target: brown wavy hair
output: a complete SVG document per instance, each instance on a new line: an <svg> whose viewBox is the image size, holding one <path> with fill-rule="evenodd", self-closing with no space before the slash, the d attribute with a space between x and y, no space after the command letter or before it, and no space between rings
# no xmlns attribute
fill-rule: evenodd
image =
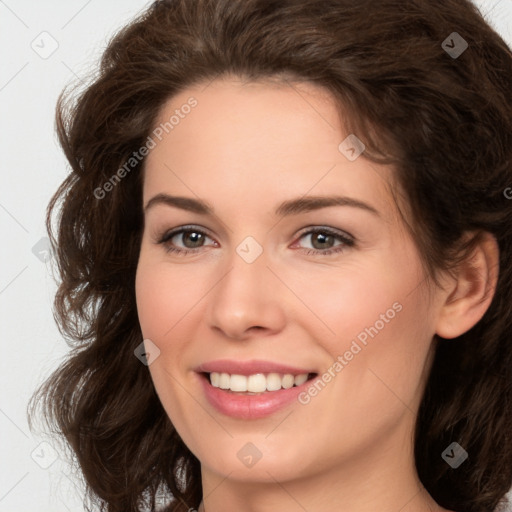
<svg viewBox="0 0 512 512"><path fill-rule="evenodd" d="M100 199L97 191L144 145L165 102L187 87L232 74L250 80L308 81L330 91L343 113L344 126L366 143L364 158L377 163L394 163L395 179L412 212L408 226L431 278L440 270L452 270L469 255L484 230L494 235L500 248L500 272L495 295L484 317L472 329L452 341L436 337L436 352L418 415L415 437L415 464L424 487L441 506L461 512L486 512L507 504L504 497L512 483L512 200L507 199L512 183L512 51L469 0L174 0L155 2L110 40L93 81L77 94L65 89L57 100L56 131L72 170L48 205L47 228L55 252L60 284L55 299L55 315L60 329L72 347L69 357L32 398L29 411L32 418L40 406L48 424L57 429L71 448L86 481L90 503L110 512L153 510L160 492L169 497L165 511L196 509L202 498L200 464L177 434L158 399L148 369L132 353L142 340L136 307L134 282L143 227L141 159ZM440 454L454 440L469 453L469 458L456 470L450 468ZM455 31L468 43L468 48L455 59L441 45ZM466 244L460 244L466 231L474 234Z"/></svg>

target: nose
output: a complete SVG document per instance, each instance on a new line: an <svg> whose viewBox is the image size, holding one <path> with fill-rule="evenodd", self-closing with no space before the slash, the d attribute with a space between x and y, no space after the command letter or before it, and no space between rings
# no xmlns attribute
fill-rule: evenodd
<svg viewBox="0 0 512 512"><path fill-rule="evenodd" d="M224 336L233 339L243 340L255 335L264 336L276 333L283 329L286 320L285 309L285 298L283 294L282 285L275 275L267 266L267 260L264 253L252 263L245 262L235 251L228 264L228 269L209 295L209 303L207 313L209 323L212 329L222 332Z"/></svg>

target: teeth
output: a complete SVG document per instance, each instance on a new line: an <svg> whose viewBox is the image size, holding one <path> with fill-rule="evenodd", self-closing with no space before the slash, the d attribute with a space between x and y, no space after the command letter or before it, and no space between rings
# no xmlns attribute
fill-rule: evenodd
<svg viewBox="0 0 512 512"><path fill-rule="evenodd" d="M266 391L277 391L281 389L288 389L294 386L298 386L306 382L309 374L302 374L298 375L286 374L270 373L266 375L261 373L251 375L247 376L235 374L231 375L226 373L213 372L209 374L211 386L236 392L262 393Z"/></svg>
<svg viewBox="0 0 512 512"><path fill-rule="evenodd" d="M216 374L219 375L219 383L218 387L222 389L229 389L230 385L230 378L229 374L225 373L221 373L223 374Z"/></svg>
<svg viewBox="0 0 512 512"><path fill-rule="evenodd" d="M264 374L256 374L254 375L250 375L247 379L247 391L254 392L262 392L266 391L266 378Z"/></svg>
<svg viewBox="0 0 512 512"><path fill-rule="evenodd" d="M282 382L282 386L284 389L288 389L294 386L294 376L290 374L287 374L283 376Z"/></svg>
<svg viewBox="0 0 512 512"><path fill-rule="evenodd" d="M221 374L217 373L211 373L210 376L210 381L213 387L220 387Z"/></svg>
<svg viewBox="0 0 512 512"><path fill-rule="evenodd" d="M247 380L248 380L246 376L238 375L234 374L236 375L231 375L230 380L230 384L229 389L236 392L244 392L248 391L247 386Z"/></svg>
<svg viewBox="0 0 512 512"><path fill-rule="evenodd" d="M276 373L272 373L267 376L266 381L266 387L267 391L276 391L281 389L282 387L282 376Z"/></svg>
<svg viewBox="0 0 512 512"><path fill-rule="evenodd" d="M297 386L301 385L307 381L308 377L308 375L306 374L301 374L294 377L294 384Z"/></svg>

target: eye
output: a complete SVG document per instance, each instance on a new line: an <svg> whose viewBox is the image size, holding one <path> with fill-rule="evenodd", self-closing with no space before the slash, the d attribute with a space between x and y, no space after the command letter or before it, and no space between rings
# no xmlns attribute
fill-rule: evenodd
<svg viewBox="0 0 512 512"><path fill-rule="evenodd" d="M162 244L167 252L171 252L182 255L190 253L198 252L197 250L204 246L205 240L208 239L213 240L204 231L193 226L185 226L165 233L158 241L159 244ZM181 242L182 246L178 246L178 242Z"/></svg>
<svg viewBox="0 0 512 512"><path fill-rule="evenodd" d="M352 236L327 227L319 227L305 231L300 234L299 240L309 238L312 248L300 247L306 255L327 255L335 253L340 253L348 247L352 247L356 244ZM185 226L167 232L159 238L158 243L163 245L166 251L181 255L196 253L204 246L207 238L211 240L215 243L208 245L216 245L216 242L212 240L205 231L194 226Z"/></svg>
<svg viewBox="0 0 512 512"><path fill-rule="evenodd" d="M353 237L333 229L324 227L319 227L314 229L310 229L302 233L299 239L309 238L311 248L303 248L306 255L327 255L335 253L340 253L348 247L353 247L355 244Z"/></svg>

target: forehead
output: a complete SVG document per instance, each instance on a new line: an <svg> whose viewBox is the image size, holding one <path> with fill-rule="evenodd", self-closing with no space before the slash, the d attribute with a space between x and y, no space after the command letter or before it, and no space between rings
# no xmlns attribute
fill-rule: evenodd
<svg viewBox="0 0 512 512"><path fill-rule="evenodd" d="M345 140L350 134L345 131L340 113L328 91L312 84L298 83L243 82L234 78L218 80L186 89L167 101L162 108L154 127L161 136L145 161L144 200L157 193L164 192L198 196L213 204L247 208L251 205L271 210L277 197L284 199L303 195L344 194L371 202L383 213L393 208L388 189L391 168L374 164L361 157L351 160L347 157Z"/></svg>

